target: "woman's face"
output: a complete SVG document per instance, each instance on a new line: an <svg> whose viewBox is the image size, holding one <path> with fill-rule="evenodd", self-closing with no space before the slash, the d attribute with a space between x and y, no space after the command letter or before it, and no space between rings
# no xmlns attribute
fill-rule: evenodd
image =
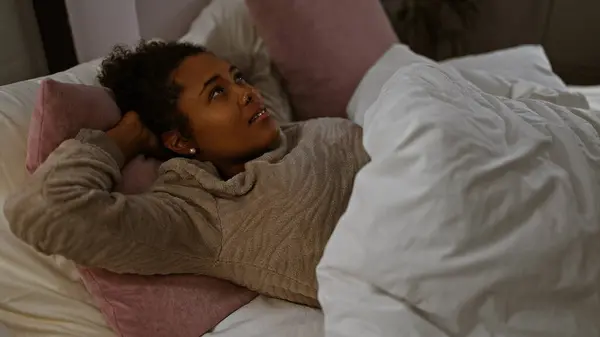
<svg viewBox="0 0 600 337"><path fill-rule="evenodd" d="M177 108L188 118L190 135L188 139L175 130L162 137L165 146L178 153L188 155L195 151L195 155L198 159L224 165L237 164L262 154L278 139L279 133L276 123L265 108L263 99L257 90L247 83L237 68L209 53L204 53L187 57L173 73L172 78L182 89Z"/></svg>

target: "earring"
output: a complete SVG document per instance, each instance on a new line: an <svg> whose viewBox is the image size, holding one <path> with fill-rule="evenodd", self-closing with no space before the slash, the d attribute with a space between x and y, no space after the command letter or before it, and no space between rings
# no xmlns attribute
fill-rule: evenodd
<svg viewBox="0 0 600 337"><path fill-rule="evenodd" d="M195 148L191 148L189 151L189 153L193 155L194 154L196 154L196 149Z"/></svg>

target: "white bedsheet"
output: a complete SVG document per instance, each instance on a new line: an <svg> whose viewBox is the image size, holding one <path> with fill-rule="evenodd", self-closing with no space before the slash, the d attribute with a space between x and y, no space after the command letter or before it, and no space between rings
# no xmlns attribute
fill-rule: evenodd
<svg viewBox="0 0 600 337"><path fill-rule="evenodd" d="M474 75L433 64L403 64L390 75L376 100L364 114L364 144L373 160L358 173L348 209L336 227L318 268L319 298L324 309L326 337L371 336L375 337L410 336L416 337L569 336L600 336L600 197L600 113L584 109L588 105L580 96L541 87L538 83L507 80L477 75L486 91L506 91L506 97L490 95L462 78ZM400 65L407 58L394 59Z"/></svg>
<svg viewBox="0 0 600 337"><path fill-rule="evenodd" d="M320 310L315 309L263 296L259 297L247 305L231 315L217 326L212 333L205 334L205 337L307 337L323 337L323 316Z"/></svg>

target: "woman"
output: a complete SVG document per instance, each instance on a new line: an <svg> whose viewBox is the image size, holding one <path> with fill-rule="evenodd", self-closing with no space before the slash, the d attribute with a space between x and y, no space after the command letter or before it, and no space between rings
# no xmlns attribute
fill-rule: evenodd
<svg viewBox="0 0 600 337"><path fill-rule="evenodd" d="M128 111L114 128L106 132L83 129L75 139L64 142L35 173L31 181L5 204L5 212L13 233L43 253L62 255L82 265L103 268L120 273L151 274L194 273L225 279L263 294L317 307L315 268L334 226L346 208L355 174L369 159L361 144L361 129L349 121L340 119L323 119L277 127L256 88L246 82L238 69L198 46L184 43L149 42L140 44L135 51L118 48L103 62L99 81L113 91L121 111ZM139 153L166 153L172 157L161 166L160 176L150 192L138 195L123 195L112 191L124 164Z"/></svg>

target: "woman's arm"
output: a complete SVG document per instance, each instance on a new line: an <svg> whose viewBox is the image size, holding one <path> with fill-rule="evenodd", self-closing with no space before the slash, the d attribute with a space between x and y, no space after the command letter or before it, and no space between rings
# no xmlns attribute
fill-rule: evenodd
<svg viewBox="0 0 600 337"><path fill-rule="evenodd" d="M121 177L120 170L127 157L136 153L140 148L135 139L111 137L123 130L105 133L99 131L83 130L76 139L64 142L35 173L22 190L7 201L4 210L12 231L20 238L45 254L55 254L62 255L82 265L102 268L121 273L152 274L183 273L202 273L203 266L207 266L214 261L220 239L215 222L207 210L214 206L209 198L206 210L186 198L191 188L175 181L159 183L150 193L130 196L112 192L112 188Z"/></svg>

